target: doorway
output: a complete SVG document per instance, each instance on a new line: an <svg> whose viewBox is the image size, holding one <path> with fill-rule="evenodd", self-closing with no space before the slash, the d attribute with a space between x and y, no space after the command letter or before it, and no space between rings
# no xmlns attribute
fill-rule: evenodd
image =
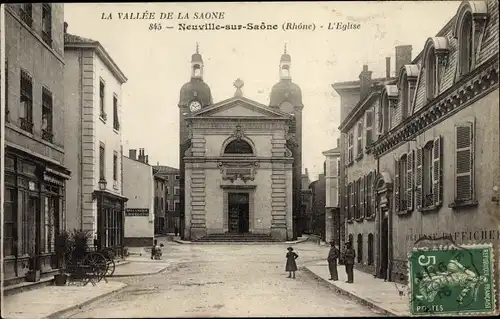
<svg viewBox="0 0 500 319"><path fill-rule="evenodd" d="M381 260L379 277L388 280L387 276L388 262L388 218L389 217L385 216L382 218L381 229L381 234L380 239L381 241L380 246L381 250L380 254L381 254L380 260Z"/></svg>
<svg viewBox="0 0 500 319"><path fill-rule="evenodd" d="M26 221L25 232L26 232L24 237L25 243L25 253L32 254L38 254L39 252L40 239L39 236L40 228L39 230L40 220L39 197L29 195L28 198L27 208L26 215L27 220Z"/></svg>
<svg viewBox="0 0 500 319"><path fill-rule="evenodd" d="M229 216L228 221L228 229L229 233L249 233L249 193L228 193L228 212Z"/></svg>

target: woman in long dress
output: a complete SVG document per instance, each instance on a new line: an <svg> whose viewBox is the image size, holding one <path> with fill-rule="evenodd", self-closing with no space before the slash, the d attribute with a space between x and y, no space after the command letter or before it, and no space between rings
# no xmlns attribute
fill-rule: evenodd
<svg viewBox="0 0 500 319"><path fill-rule="evenodd" d="M289 274L288 278L292 278L295 279L295 271L297 271L297 267L295 259L299 258L298 257L298 255L294 252L292 247L289 247L287 248L288 252L286 255L286 260L287 258L286 264L286 268L285 270L290 273Z"/></svg>

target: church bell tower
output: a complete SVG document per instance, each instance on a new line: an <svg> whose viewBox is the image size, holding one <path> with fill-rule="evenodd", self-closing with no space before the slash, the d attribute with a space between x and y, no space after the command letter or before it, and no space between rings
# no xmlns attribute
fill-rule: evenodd
<svg viewBox="0 0 500 319"><path fill-rule="evenodd" d="M289 138L287 142L287 147L291 150L294 160L292 189L293 187L293 202L292 206L293 214L293 238L301 235L303 228L303 221L300 214L302 205L301 190L302 162L302 111L303 107L301 89L297 84L293 83L290 70L292 63L291 55L287 51L287 47L285 43L284 51L280 58L279 67L279 82L274 85L271 91L270 98L270 107L275 108L292 115L289 131L288 130Z"/></svg>
<svg viewBox="0 0 500 319"><path fill-rule="evenodd" d="M197 42L195 52L191 57L191 76L190 81L184 84L180 91L180 96L178 105L179 109L179 172L180 178L179 182L180 192L180 221L181 237L185 239L185 230L184 214L185 210L185 171L184 156L188 155L191 144L188 125L187 127L186 118L206 107L212 105L213 101L210 88L203 80L203 74L204 64L202 56L199 52L199 46Z"/></svg>

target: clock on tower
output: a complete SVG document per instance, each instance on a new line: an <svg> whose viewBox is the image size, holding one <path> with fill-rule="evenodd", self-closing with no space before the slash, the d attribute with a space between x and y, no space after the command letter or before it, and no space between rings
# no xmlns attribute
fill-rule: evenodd
<svg viewBox="0 0 500 319"><path fill-rule="evenodd" d="M189 103L189 108L191 112L195 112L201 109L202 105L201 104L198 100L194 100Z"/></svg>

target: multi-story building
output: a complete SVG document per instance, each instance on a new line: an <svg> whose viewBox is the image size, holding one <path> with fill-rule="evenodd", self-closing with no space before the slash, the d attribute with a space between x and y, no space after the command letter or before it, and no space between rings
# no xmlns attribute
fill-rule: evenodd
<svg viewBox="0 0 500 319"><path fill-rule="evenodd" d="M167 210L168 182L166 178L158 173L158 169L155 167L153 168L154 178L154 209L155 217L154 226L155 234L166 234L167 230L166 226Z"/></svg>
<svg viewBox="0 0 500 319"><path fill-rule="evenodd" d="M309 186L311 183L307 168L305 168L305 172L302 176L301 193L302 193L301 210L299 216L300 220L297 224L300 229L298 230L298 234L301 235L305 233L310 235L312 232L312 192Z"/></svg>
<svg viewBox="0 0 500 319"><path fill-rule="evenodd" d="M312 182L309 187L311 189L312 197L312 207L311 205L312 214L311 212L312 218L311 225L313 234L320 236L323 241L325 238L325 210L326 188L325 173L318 175L318 180Z"/></svg>
<svg viewBox="0 0 500 319"><path fill-rule="evenodd" d="M340 246L341 235L344 234L344 221L340 218L339 197L339 187L338 174L340 162L340 147L334 148L322 153L326 157L325 182L325 190L326 194L325 201L325 241L329 242L333 241L335 244ZM340 139L337 139L337 145L340 146Z"/></svg>
<svg viewBox="0 0 500 319"><path fill-rule="evenodd" d="M5 83L5 118L5 165L3 221L3 259L4 279L7 284L23 280L30 274L50 275L58 265L53 262L55 234L64 227L66 182L70 174L64 158L65 151L64 73L63 20L63 4L20 3L18 4L5 4L4 36L5 46L5 75L3 79Z"/></svg>
<svg viewBox="0 0 500 319"><path fill-rule="evenodd" d="M457 244L480 243L492 243L495 253L499 253L499 236L498 225L500 170L498 71L499 73L498 48L499 33L498 0L457 2L457 13L437 34L426 39L423 51L414 59L396 69L397 79L392 83L387 83L377 95L380 102L375 104L372 112L378 112L374 122L379 136L364 150L373 155L373 162L368 166L377 170L370 194L376 194L374 206L375 212L372 230L375 235L374 258L376 273L394 281L407 282L407 253L421 236L434 237L449 235ZM346 231L353 236L361 230L356 217L363 217L357 211L351 226ZM495 273L498 274L498 265L494 264ZM347 156L353 158L348 147ZM347 175L353 174L348 166ZM347 132L347 124L341 127Z"/></svg>
<svg viewBox="0 0 500 319"><path fill-rule="evenodd" d="M64 160L74 173L67 186L72 190L67 193L66 207L68 211L67 226L71 229L75 228L90 232L97 240L99 248L110 247L123 248L124 226L124 208L127 198L123 196L122 179L122 133L120 123L122 111L122 85L128 80L108 53L99 42L67 33L67 24L65 24L64 44L66 65L64 70L65 98L65 112L67 119L65 127L65 142L68 148Z"/></svg>
<svg viewBox="0 0 500 319"><path fill-rule="evenodd" d="M376 122L378 118L377 107L380 102L380 93L386 85L394 83L395 78L391 76L390 58L386 58L386 78L372 79L372 71L365 65L360 73L358 82L336 83L334 87L341 97L341 115L343 119L339 128L341 132L341 146L343 139L344 145L340 154L343 158L341 170L340 182L343 187L341 202L342 203L340 215L344 218L344 226L347 231L347 240L353 243L353 247L356 251L356 268L375 274L375 238L377 234L375 222L375 199L372 188L377 172L377 165L376 160L370 150L370 146L377 139ZM411 62L411 46L397 46L396 51L396 68ZM359 97L357 102L351 97L355 94ZM385 279L385 273L377 274Z"/></svg>
<svg viewBox="0 0 500 319"><path fill-rule="evenodd" d="M167 166L162 165L158 165L154 167L157 176L162 177L165 181L165 195L164 193L165 203L164 205L165 209L165 224L164 228L166 233L174 233L176 228L180 233L180 213L181 209L180 202L180 176L179 169Z"/></svg>
<svg viewBox="0 0 500 319"><path fill-rule="evenodd" d="M155 181L153 168L149 164L148 155L145 154L144 149L139 149L138 157L134 148L129 151L129 157L123 156L123 195L129 199L125 208L124 229L124 246L129 247L150 247L153 243L154 234L155 208L156 204L155 200Z"/></svg>

